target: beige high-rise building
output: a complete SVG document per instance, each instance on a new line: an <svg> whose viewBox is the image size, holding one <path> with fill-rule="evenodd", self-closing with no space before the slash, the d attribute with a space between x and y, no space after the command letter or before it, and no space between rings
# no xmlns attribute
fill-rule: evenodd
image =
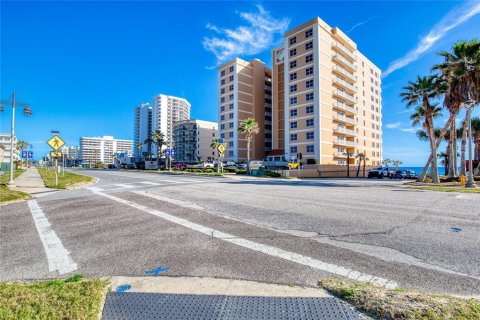
<svg viewBox="0 0 480 320"><path fill-rule="evenodd" d="M272 103L271 70L266 67L264 63L257 59L248 62L238 58L235 58L230 61L222 65L218 68L219 76L219 130L220 136L226 144L225 159L233 161L245 161L247 158L247 141L244 135L240 133L238 129L241 122L249 117L253 118L259 123L260 132L254 136L251 147L250 160L263 160L265 153L272 150Z"/></svg>
<svg viewBox="0 0 480 320"><path fill-rule="evenodd" d="M350 164L358 163L355 155L366 153L367 165L379 165L382 159L381 70L357 50L357 45L338 28L332 28L319 18L315 18L300 26L285 33L283 45L272 51L273 77L273 109L274 149L284 150L287 158L296 158L298 153L302 153L304 164L309 159L315 159L321 164L346 164L348 152L351 156Z"/></svg>

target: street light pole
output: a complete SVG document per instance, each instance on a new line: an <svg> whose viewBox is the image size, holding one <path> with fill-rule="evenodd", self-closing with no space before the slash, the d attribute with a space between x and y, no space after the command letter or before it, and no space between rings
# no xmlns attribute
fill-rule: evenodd
<svg viewBox="0 0 480 320"><path fill-rule="evenodd" d="M24 115L29 116L33 113L32 112L27 103L16 103L16 93L12 93L12 97L11 101L4 100L0 100L0 103L7 104L11 103L12 109L12 115L10 145L10 161L9 178L8 185L14 185L14 171L13 164L14 152L15 152L14 148L15 144L14 140L15 132L14 128L15 120L15 108L18 106L24 106ZM0 112L3 112L3 107L1 107Z"/></svg>

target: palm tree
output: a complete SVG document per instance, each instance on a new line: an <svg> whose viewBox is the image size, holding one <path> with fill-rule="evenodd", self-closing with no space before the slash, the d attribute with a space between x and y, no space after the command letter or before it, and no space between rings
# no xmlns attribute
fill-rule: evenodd
<svg viewBox="0 0 480 320"><path fill-rule="evenodd" d="M436 104L432 104L431 100L439 97L446 89L445 85L442 79L435 75L423 77L418 76L415 82L409 82L409 85L404 87L404 92L401 93L402 101L406 102L407 108L417 104L421 104L416 109L414 114L411 115L411 119L414 126L422 123L422 127L426 129L429 139L432 157L431 166L431 172L432 180L435 184L440 182L438 174L437 159L437 143L434 133L435 129L433 121L435 117L440 115L441 108Z"/></svg>
<svg viewBox="0 0 480 320"><path fill-rule="evenodd" d="M28 144L28 142L26 141L18 140L16 143L16 144L15 148L17 152L23 153L23 151L27 148ZM23 167L23 157L21 161Z"/></svg>
<svg viewBox="0 0 480 320"><path fill-rule="evenodd" d="M253 118L249 117L241 123L238 130L246 136L247 140L247 174L251 175L250 174L250 153L251 143L254 135L259 133L259 127L257 122Z"/></svg>
<svg viewBox="0 0 480 320"><path fill-rule="evenodd" d="M444 58L444 62L434 67L441 71L445 76L454 95L453 100L460 105L464 105L468 99L472 99L472 107L480 102L480 42L477 40L461 41L454 44L451 52L441 52L438 54ZM466 114L464 123L461 147L461 174L465 175L465 154L467 135L467 130L470 119L472 108L468 108ZM452 126L452 133L454 129Z"/></svg>
<svg viewBox="0 0 480 320"><path fill-rule="evenodd" d="M147 149L148 149L147 151L148 157L151 161L152 155L151 146L154 142L154 141L151 135L150 134L147 138L146 140L145 138L144 144L147 144Z"/></svg>
<svg viewBox="0 0 480 320"><path fill-rule="evenodd" d="M398 170L398 166L404 163L400 160L393 160L393 165L395 165L396 169L397 172Z"/></svg>
<svg viewBox="0 0 480 320"><path fill-rule="evenodd" d="M217 152L217 172L220 173L220 156L218 151L218 147L221 145L218 141L218 138L213 138L212 141L211 145L210 143L210 148Z"/></svg>
<svg viewBox="0 0 480 320"><path fill-rule="evenodd" d="M366 157L365 153L357 153L356 158L360 159L359 160L357 170L356 177L359 178L360 168L363 160L364 164L364 169L365 167L365 161ZM364 170L364 178L365 176L365 168Z"/></svg>
<svg viewBox="0 0 480 320"><path fill-rule="evenodd" d="M152 142L156 145L157 151L157 158L158 164L160 167L160 158L162 150L162 147L167 144L166 143L164 133L163 133L159 130L155 130L155 131L151 133L150 138L151 136Z"/></svg>
<svg viewBox="0 0 480 320"><path fill-rule="evenodd" d="M143 144L141 143L137 143L136 146L138 153L137 153L140 157L141 155L141 151L143 147Z"/></svg>
<svg viewBox="0 0 480 320"><path fill-rule="evenodd" d="M474 141L474 154L473 159L476 160L480 160L480 118L479 117L475 117L471 119L471 121L472 133ZM475 175L479 175L480 169L480 161L476 168L474 172Z"/></svg>

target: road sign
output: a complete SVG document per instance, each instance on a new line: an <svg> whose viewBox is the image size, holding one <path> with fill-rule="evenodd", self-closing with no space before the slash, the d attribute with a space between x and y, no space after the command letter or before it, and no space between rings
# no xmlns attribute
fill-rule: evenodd
<svg viewBox="0 0 480 320"><path fill-rule="evenodd" d="M53 151L51 152L50 153L50 157L53 158L58 158L62 157L62 152Z"/></svg>
<svg viewBox="0 0 480 320"><path fill-rule="evenodd" d="M31 159L33 158L33 151L28 151L28 158Z"/></svg>
<svg viewBox="0 0 480 320"><path fill-rule="evenodd" d="M27 151L22 151L22 157L23 159L27 158Z"/></svg>
<svg viewBox="0 0 480 320"><path fill-rule="evenodd" d="M58 135L54 135L51 139L47 141L47 143L52 149L57 150L61 148L65 143Z"/></svg>
<svg viewBox="0 0 480 320"><path fill-rule="evenodd" d="M224 153L219 153L219 157L222 158L224 157Z"/></svg>
<svg viewBox="0 0 480 320"><path fill-rule="evenodd" d="M218 148L219 153L223 153L225 150L225 146L223 144L219 144L221 145L218 145L217 150Z"/></svg>
<svg viewBox="0 0 480 320"><path fill-rule="evenodd" d="M220 144L223 144L224 143L224 139L223 138L219 138L218 140L217 138L217 142Z"/></svg>

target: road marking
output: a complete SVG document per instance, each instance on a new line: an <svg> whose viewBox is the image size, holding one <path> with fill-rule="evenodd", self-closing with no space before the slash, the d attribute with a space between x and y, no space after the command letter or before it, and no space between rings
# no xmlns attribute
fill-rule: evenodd
<svg viewBox="0 0 480 320"><path fill-rule="evenodd" d="M87 187L88 190L92 191L96 191L100 192L105 190L104 189L97 187Z"/></svg>
<svg viewBox="0 0 480 320"><path fill-rule="evenodd" d="M184 179L182 177L181 182L194 183L202 183L206 181L200 180L198 180Z"/></svg>
<svg viewBox="0 0 480 320"><path fill-rule="evenodd" d="M137 187L136 186L128 184L114 184L114 186L117 186L123 189L133 188Z"/></svg>
<svg viewBox="0 0 480 320"><path fill-rule="evenodd" d="M158 200L167 202L180 206L197 210L204 210L204 207L198 205L194 203L184 201L170 198L163 196L157 194L147 193L147 191L129 191L132 193L152 198Z"/></svg>
<svg viewBox="0 0 480 320"><path fill-rule="evenodd" d="M146 182L138 182L142 184L152 185L154 186L161 185L161 183L153 182L148 182L144 181Z"/></svg>
<svg viewBox="0 0 480 320"><path fill-rule="evenodd" d="M150 208L137 203L108 194L100 192L93 192L98 195L156 216L174 223L215 238L252 250L314 268L320 270L355 280L360 281L374 283L389 288L394 288L398 286L394 281L359 272L333 264L323 262L319 260L306 256L274 247L258 243L200 225L155 209Z"/></svg>
<svg viewBox="0 0 480 320"><path fill-rule="evenodd" d="M70 256L68 252L63 245L53 229L51 229L51 225L36 201L37 200L29 200L28 205L30 210L38 233L43 245L47 258L50 272L57 271L60 275L77 270L77 265Z"/></svg>

